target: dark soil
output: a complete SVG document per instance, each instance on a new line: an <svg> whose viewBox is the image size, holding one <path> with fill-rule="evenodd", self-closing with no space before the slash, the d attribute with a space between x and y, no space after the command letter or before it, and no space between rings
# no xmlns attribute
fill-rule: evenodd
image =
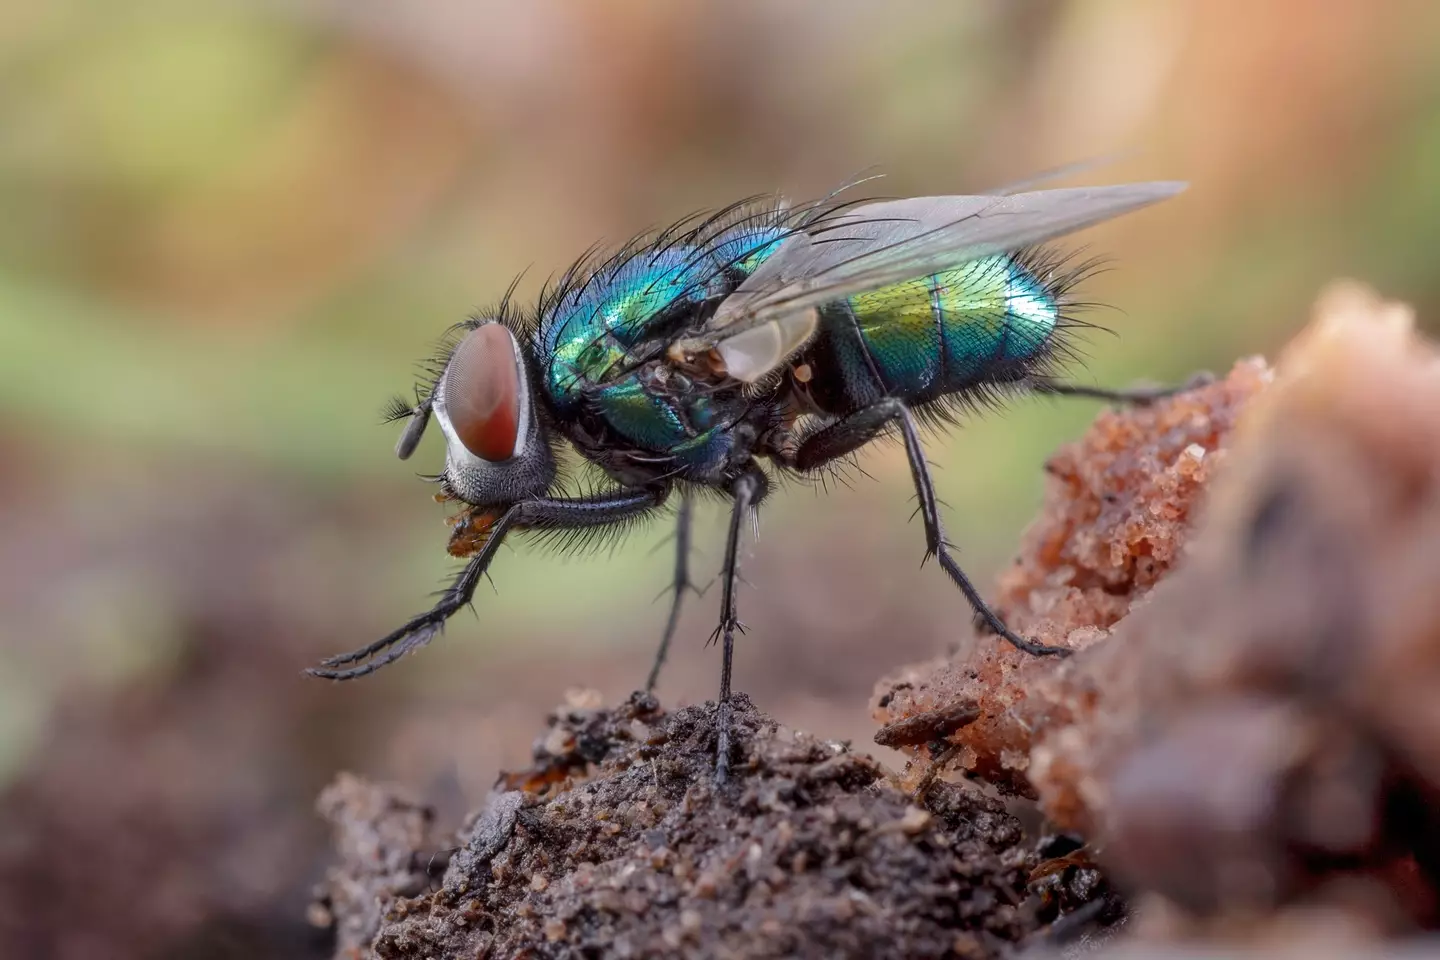
<svg viewBox="0 0 1440 960"><path fill-rule="evenodd" d="M384 958L511 956L658 957L992 957L1034 938L1058 916L1094 900L1086 919L1097 919L1109 891L1094 869L1045 855L1065 848L1028 836L1003 803L971 784L935 783L919 807L890 781L877 762L842 745L785 729L757 712L743 694L737 701L736 777L722 790L714 785L714 712L711 704L663 714L654 699L638 693L618 709L562 708L537 747L537 767L511 781L543 792L497 789L473 824L462 832L437 889L414 895L421 855L414 845L423 818L388 790L345 778L326 794L321 807L336 827L344 860L328 882L328 903L342 929L342 956L373 939L374 955ZM594 760L593 774L575 783L559 770L583 768ZM371 913L377 895L388 904L382 918Z"/></svg>

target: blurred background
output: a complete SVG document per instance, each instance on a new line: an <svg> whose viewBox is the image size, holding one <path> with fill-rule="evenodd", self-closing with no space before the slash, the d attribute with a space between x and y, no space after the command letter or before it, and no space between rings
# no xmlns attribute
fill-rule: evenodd
<svg viewBox="0 0 1440 960"><path fill-rule="evenodd" d="M306 895L327 861L313 797L341 768L406 782L453 826L503 768L523 766L548 709L571 687L597 687L612 701L639 685L659 634L671 559L663 524L635 535L611 556L565 559L521 547L502 556L475 608L425 653L356 685L305 681L303 666L368 641L418 610L452 570L441 509L414 474L439 469L435 430L411 463L397 462L379 412L448 325L496 298L522 269L522 299L589 246L759 191L809 199L872 167L886 195L978 191L1071 162L1119 156L1076 180L1190 179L1189 193L1076 238L1114 263L1085 293L1114 308L1090 316L1119 335L1091 335L1089 381L1169 380L1276 347L1303 324L1310 299L1327 278L1351 274L1440 317L1440 4L1366 0L973 2L528 2L57 0L0 7L0 941L15 958L324 956L326 939L304 923ZM767 507L762 539L747 554L736 684L784 722L868 743L867 694L888 667L936 654L965 631L969 612L923 556L901 453L883 448L862 461L874 479L826 496L792 488ZM1044 457L1094 416L1094 406L1036 401L974 423L932 446L951 534L983 584L1006 559L1042 494ZM669 706L713 696L719 655L703 643L716 617L714 592L689 604L660 695ZM707 581L719 567L720 512L702 510L696 567Z"/></svg>

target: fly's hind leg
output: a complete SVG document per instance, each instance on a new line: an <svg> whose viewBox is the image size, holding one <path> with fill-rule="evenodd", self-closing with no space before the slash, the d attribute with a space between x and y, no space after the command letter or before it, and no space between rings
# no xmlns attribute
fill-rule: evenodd
<svg viewBox="0 0 1440 960"><path fill-rule="evenodd" d="M1203 371L1193 375L1182 384L1169 386L1121 388L1113 389L1049 381L1035 381L1030 385L1034 392L1048 395L1087 398L1136 405L1145 405L1213 383L1215 379L1213 374Z"/></svg>
<svg viewBox="0 0 1440 960"><path fill-rule="evenodd" d="M645 685L646 693L653 692L667 655L670 644L677 629L685 592L694 588L689 576L689 560L692 524L692 499L689 494L681 493L676 521L674 577L670 588L671 602L664 631Z"/></svg>
<svg viewBox="0 0 1440 960"><path fill-rule="evenodd" d="M979 621L1020 650L1033 655L1068 656L1071 651L1067 648L1044 645L1013 633L989 606L953 557L942 526L929 469L911 411L898 399L886 398L843 418L806 439L795 454L792 465L802 471L813 471L853 452L872 440L893 423L901 431L925 529L927 557L935 556L942 568L967 599Z"/></svg>

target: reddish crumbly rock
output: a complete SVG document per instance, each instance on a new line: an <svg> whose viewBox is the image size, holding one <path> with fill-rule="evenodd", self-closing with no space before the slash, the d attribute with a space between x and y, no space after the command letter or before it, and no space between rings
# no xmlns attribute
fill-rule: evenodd
<svg viewBox="0 0 1440 960"><path fill-rule="evenodd" d="M1232 461L1211 492L1205 523L1186 565L1116 630L1112 643L1134 666L1112 700L1121 716L1071 727L1068 758L1080 777L1042 780L1042 792L1084 791L1110 866L1131 885L1156 891L1193 913L1229 921L1240 913L1313 906L1341 911L1384 933L1440 927L1440 348L1416 335L1410 310L1352 285L1336 285L1319 301L1315 322L1280 358L1276 383L1248 409L1232 443ZM1097 659L1070 668L1102 686L1106 664Z"/></svg>
<svg viewBox="0 0 1440 960"><path fill-rule="evenodd" d="M1146 406L1106 410L1082 439L1059 450L1045 466L1050 478L1042 514L1024 534L1019 560L999 578L998 609L1013 628L1044 643L1081 650L1102 640L1113 625L1171 569L1181 555L1202 490L1223 458L1226 442L1244 405L1270 382L1271 372L1262 359L1239 361L1226 378ZM977 704L981 717L947 740L962 745L958 764L1015 792L1034 795L1028 775L1035 723L1048 718L1028 716L1027 690L1056 668L1058 661L1033 661L997 638L985 636L966 643L947 657L903 670L878 685L876 719L890 724L920 713L949 710L956 704ZM929 745L915 751L930 758Z"/></svg>
<svg viewBox="0 0 1440 960"><path fill-rule="evenodd" d="M1212 437L1224 455L1223 469L1189 477L1149 450L1184 451L1184 435L1131 433L1142 454L1103 458L1118 415L1103 417L1053 497L1020 566L1007 577L1009 612L1017 626L1052 643L1093 627L1074 658L1015 665L1016 657L983 648L914 670L880 699L886 721L976 699L979 684L1000 684L977 698L986 715L951 738L966 743L968 767L1038 797L1051 819L1088 837L1111 874L1131 891L1151 891L1182 910L1161 936L1255 936L1305 916L1332 916L1372 935L1440 927L1440 446L1440 350L1415 334L1409 310L1352 285L1337 285L1320 298L1315 321L1281 356L1272 384L1234 396L1246 409ZM1154 518L1141 523L1096 508L1112 482L1122 493L1114 507ZM1126 462L1158 472L1127 487ZM1146 555L1167 565L1185 556L1168 574L1131 560ZM1190 534L1189 515L1203 488L1203 508ZM1092 472L1086 449L1102 459Z"/></svg>
<svg viewBox="0 0 1440 960"><path fill-rule="evenodd" d="M1245 405L1270 382L1272 372L1261 358L1237 362L1227 378L1149 405L1102 412L1082 439L1062 448L1044 465L1050 480L1041 517L1024 532L1017 561L999 577L997 607L1009 625L1027 634L1044 634L1047 642L1069 640L1069 647L1093 643L1093 629L1108 630L1129 611L1131 603L1149 591L1179 560L1201 492L1223 458L1225 443ZM1071 641L1076 629L1088 632Z"/></svg>

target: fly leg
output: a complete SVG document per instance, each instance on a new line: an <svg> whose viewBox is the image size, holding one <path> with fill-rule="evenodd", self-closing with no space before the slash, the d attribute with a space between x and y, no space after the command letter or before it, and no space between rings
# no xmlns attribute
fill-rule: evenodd
<svg viewBox="0 0 1440 960"><path fill-rule="evenodd" d="M656 685L670 645L677 628L685 591L694 588L689 578L689 559L692 523L692 499L689 494L681 493L675 535L676 551L674 573L671 589L671 604L663 635L646 682L645 692L652 692Z"/></svg>
<svg viewBox="0 0 1440 960"><path fill-rule="evenodd" d="M718 639L722 641L722 662L721 683L717 709L717 750L715 781L717 785L724 784L728 777L731 741L731 679L735 630L745 630L737 615L735 592L739 569L739 544L744 521L752 509L764 496L768 488L768 481L762 471L752 462L751 466L731 484L733 502L722 573L721 622L711 636L711 643Z"/></svg>
<svg viewBox="0 0 1440 960"><path fill-rule="evenodd" d="M1032 390L1037 393L1058 396L1081 397L1130 404L1145 405L1213 383L1215 376L1207 372L1199 372L1180 385L1156 387L1141 387L1114 389L1092 387L1076 384L1037 381L1032 384Z"/></svg>
<svg viewBox="0 0 1440 960"><path fill-rule="evenodd" d="M307 669L308 675L335 680L349 680L372 673L427 643L442 631L447 620L471 601L474 592L507 534L516 529L577 529L627 521L661 505L669 492L666 488L622 490L589 498L568 500L543 498L521 501L509 507L493 525L483 546L430 610L415 617L388 635L359 649L323 660L321 666Z"/></svg>
<svg viewBox="0 0 1440 960"><path fill-rule="evenodd" d="M802 471L812 471L853 452L872 440L893 422L901 430L925 528L927 550L926 559L934 555L943 569L964 595L980 621L990 630L1024 652L1034 655L1069 656L1070 649L1041 644L1013 633L986 603L971 581L951 555L940 518L929 469L911 411L896 398L885 398L834 423L805 440L794 456L793 466Z"/></svg>

